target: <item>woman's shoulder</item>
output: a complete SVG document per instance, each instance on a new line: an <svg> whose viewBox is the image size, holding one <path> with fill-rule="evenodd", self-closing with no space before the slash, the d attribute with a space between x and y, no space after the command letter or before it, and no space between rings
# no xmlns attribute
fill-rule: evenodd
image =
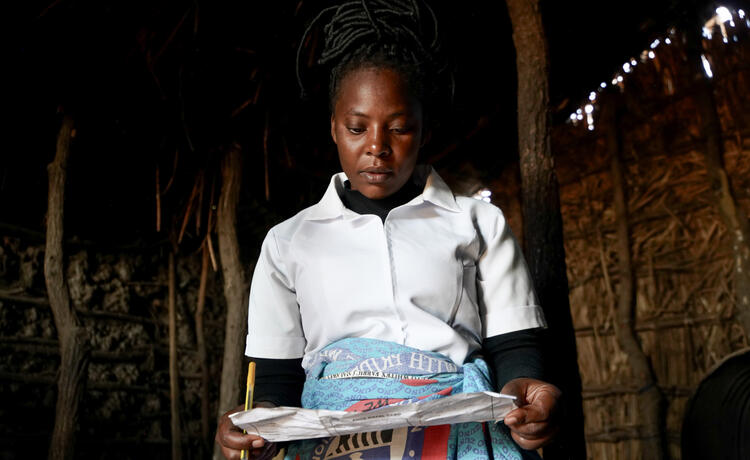
<svg viewBox="0 0 750 460"><path fill-rule="evenodd" d="M316 204L307 207L301 210L294 215L272 226L268 232L267 237L271 235L278 239L282 239L287 240L300 230L304 223L308 221L311 216L314 216Z"/></svg>
<svg viewBox="0 0 750 460"><path fill-rule="evenodd" d="M487 238L492 238L492 236L502 234L509 230L508 222L501 208L489 202L472 197L464 196L456 196L456 202L465 218L471 221L471 225L475 228L477 232Z"/></svg>
<svg viewBox="0 0 750 460"><path fill-rule="evenodd" d="M503 211L496 205L487 201L473 197L460 195L456 195L455 198L460 209L465 212L470 212L473 214L484 217L495 218L503 216Z"/></svg>
<svg viewBox="0 0 750 460"><path fill-rule="evenodd" d="M320 201L304 208L299 211L294 215L276 224L269 230L269 234L273 233L277 237L284 237L289 239L309 222L318 221L323 221L334 219L342 214L343 206L339 197L337 189L343 187L342 183L342 173L334 174Z"/></svg>
<svg viewBox="0 0 750 460"><path fill-rule="evenodd" d="M472 219L482 223L487 223L494 222L498 220L505 220L504 214L500 207L494 204L478 198L460 195L456 195L455 197L457 205L461 210L461 212L468 214Z"/></svg>

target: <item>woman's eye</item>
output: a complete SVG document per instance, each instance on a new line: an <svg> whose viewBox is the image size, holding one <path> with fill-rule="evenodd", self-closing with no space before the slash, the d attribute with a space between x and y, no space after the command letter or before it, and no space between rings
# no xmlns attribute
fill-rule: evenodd
<svg viewBox="0 0 750 460"><path fill-rule="evenodd" d="M360 134L364 132L365 130L364 128L358 127L347 127L347 128L351 133L356 134Z"/></svg>
<svg viewBox="0 0 750 460"><path fill-rule="evenodd" d="M411 130L407 127L394 127L390 130L398 134L404 134L409 132Z"/></svg>

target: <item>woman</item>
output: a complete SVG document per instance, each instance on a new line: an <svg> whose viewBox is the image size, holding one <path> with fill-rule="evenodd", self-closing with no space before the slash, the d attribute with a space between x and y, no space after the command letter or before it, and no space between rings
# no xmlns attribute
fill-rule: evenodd
<svg viewBox="0 0 750 460"><path fill-rule="evenodd" d="M427 139L426 123L432 98L429 85L435 41L430 44L419 34L425 16L413 3L350 2L326 11L335 13L326 27L326 47L322 60L335 59L330 81L331 135L337 147L343 172L335 175L321 201L271 229L265 239L251 285L246 353L259 364L258 406L298 405L301 382L307 372L302 402L305 407L356 410L459 392L492 389L519 396L520 407L506 416L504 426L467 424L388 434L388 451L363 450L383 437L348 444L330 440L293 443L287 458L307 458L358 451L360 458L392 457L397 447L405 458L447 456L454 458L521 458L524 454L507 436L523 449L535 449L549 441L557 429L552 418L561 392L544 379L538 331L545 326L522 255L499 209L482 201L455 196L430 167L417 166L418 151ZM253 435L244 435L232 426L225 413L216 436L226 458L239 458L240 449L251 449L251 458L269 458L276 447ZM482 352L495 367L493 377L481 357Z"/></svg>

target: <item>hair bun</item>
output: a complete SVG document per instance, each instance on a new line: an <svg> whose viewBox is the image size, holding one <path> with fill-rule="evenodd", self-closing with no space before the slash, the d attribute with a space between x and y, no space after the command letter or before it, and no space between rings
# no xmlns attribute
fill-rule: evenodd
<svg viewBox="0 0 750 460"><path fill-rule="evenodd" d="M426 2L418 0L350 0L323 9L309 24L300 42L297 54L297 77L301 92L305 92L300 70L301 55L311 30L324 17L331 17L323 27L324 46L319 58L314 61L319 65L329 65L331 69L330 95L335 95L338 82L349 70L366 64L389 67L401 70L409 68L408 73L420 78L427 74L439 73L445 67L427 68L439 61L438 29L437 20L433 10Z"/></svg>

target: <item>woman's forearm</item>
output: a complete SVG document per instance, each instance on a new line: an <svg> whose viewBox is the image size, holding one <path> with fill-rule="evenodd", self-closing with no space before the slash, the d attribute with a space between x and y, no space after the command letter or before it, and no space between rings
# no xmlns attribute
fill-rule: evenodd
<svg viewBox="0 0 750 460"><path fill-rule="evenodd" d="M251 358L256 364L256 372L254 394L254 400L258 402L265 401L277 406L288 406L297 407L301 405L300 400L305 378L304 370L301 366L301 358L295 359L281 359Z"/></svg>
<svg viewBox="0 0 750 460"><path fill-rule="evenodd" d="M537 328L522 330L498 335L484 339L482 345L486 360L493 370L498 389L502 388L508 382L516 378L530 378L545 381L549 377L545 371L544 352L544 329Z"/></svg>

